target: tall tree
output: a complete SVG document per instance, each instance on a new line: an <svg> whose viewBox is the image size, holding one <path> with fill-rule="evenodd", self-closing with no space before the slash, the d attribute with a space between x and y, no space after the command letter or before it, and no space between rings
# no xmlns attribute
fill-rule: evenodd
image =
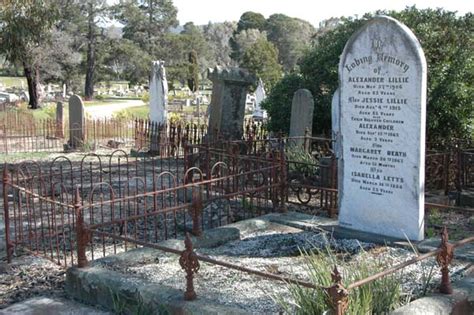
<svg viewBox="0 0 474 315"><path fill-rule="evenodd" d="M267 35L265 31L261 31L257 29L248 29L242 31L239 33L234 35L233 40L233 52L232 57L236 62L241 63L243 56L248 49L254 44L261 39L267 41Z"/></svg>
<svg viewBox="0 0 474 315"><path fill-rule="evenodd" d="M272 43L271 43L264 38L260 38L248 48L243 55L241 64L240 65L261 78L268 90L271 90L275 83L281 79L282 75L282 70L280 65L278 62L278 54L277 50Z"/></svg>
<svg viewBox="0 0 474 315"><path fill-rule="evenodd" d="M18 65L22 67L28 84L28 89L30 97L29 106L34 109L39 107L38 87L39 81L39 65L37 55L37 51L41 45L50 40L51 30L58 17L58 11L54 2L49 0L26 1L22 0L12 0L8 1L3 1L0 10L0 52L4 54L11 63Z"/></svg>
<svg viewBox="0 0 474 315"><path fill-rule="evenodd" d="M158 57L157 54L162 53L163 49L160 44L169 28L178 26L177 15L177 10L171 0L121 0L116 7L115 16L118 21L124 25L123 30L123 37L132 41L151 56Z"/></svg>
<svg viewBox="0 0 474 315"><path fill-rule="evenodd" d="M103 37L103 33L104 28L99 26L99 23L103 22L104 15L107 8L106 0L87 0L82 5L81 9L87 20L86 47L86 70L84 92L85 99L88 100L92 99L94 94L94 88L98 46L98 41L99 37Z"/></svg>
<svg viewBox="0 0 474 315"><path fill-rule="evenodd" d="M286 73L296 70L297 64L299 60L303 55L306 49L310 48L311 39L315 31L314 27L308 22L297 18L293 18L282 14L273 14L268 19L266 24L267 38L277 47L279 54L279 61Z"/></svg>
<svg viewBox="0 0 474 315"><path fill-rule="evenodd" d="M232 36L234 31L236 30L236 26L235 22L212 23L210 21L209 24L204 27L204 35L208 44L209 48L210 55L209 59L209 63L212 68L217 65L226 66L234 66L235 62L230 58L231 50L229 41Z"/></svg>
<svg viewBox="0 0 474 315"><path fill-rule="evenodd" d="M185 49L187 52L194 51L195 56L199 59L195 61L200 65L200 71L203 71L209 67L210 49L204 35L202 28L195 25L191 22L189 22L184 25L184 29L181 33L184 44Z"/></svg>

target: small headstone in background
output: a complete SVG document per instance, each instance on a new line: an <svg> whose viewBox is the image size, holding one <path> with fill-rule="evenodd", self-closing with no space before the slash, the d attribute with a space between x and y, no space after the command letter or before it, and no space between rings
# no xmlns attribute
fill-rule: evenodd
<svg viewBox="0 0 474 315"><path fill-rule="evenodd" d="M64 138L63 123L63 103L61 102L57 102L56 107L56 134L55 136L59 138Z"/></svg>
<svg viewBox="0 0 474 315"><path fill-rule="evenodd" d="M72 149L77 149L81 147L84 143L85 139L85 125L84 106L82 100L79 96L74 94L69 99L69 129L70 137L69 144Z"/></svg>
<svg viewBox="0 0 474 315"><path fill-rule="evenodd" d="M267 118L267 112L261 108L261 104L264 99L265 101L266 95L263 83L261 79L259 79L259 82L257 88L255 92L255 107L252 115L253 119L258 120L262 120Z"/></svg>
<svg viewBox="0 0 474 315"><path fill-rule="evenodd" d="M290 132L289 137L304 137L307 128L311 133L313 122L314 100L312 95L310 91L306 89L298 89L294 94L292 102L291 113ZM299 139L291 140L296 145L303 145L305 139L301 138Z"/></svg>
<svg viewBox="0 0 474 315"><path fill-rule="evenodd" d="M339 224L343 227L393 237L418 241L424 238L424 179L426 100L427 69L425 57L419 42L411 31L404 25L390 17L380 16L371 20L349 39L341 57L339 66L340 90L340 132L342 136L342 159L340 159L339 206Z"/></svg>

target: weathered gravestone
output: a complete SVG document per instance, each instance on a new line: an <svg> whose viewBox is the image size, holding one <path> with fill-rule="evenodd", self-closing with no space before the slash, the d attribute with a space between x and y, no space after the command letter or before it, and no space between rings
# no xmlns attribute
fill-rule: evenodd
<svg viewBox="0 0 474 315"><path fill-rule="evenodd" d="M56 107L56 134L55 136L59 138L63 138L64 137L63 126L63 103L61 102L57 102Z"/></svg>
<svg viewBox="0 0 474 315"><path fill-rule="evenodd" d="M421 47L414 35L407 27L392 18L381 16L370 21L351 37L347 43L341 57L339 66L340 86L340 127L342 151L339 172L340 209L339 224L344 227L399 238L407 237L412 240L422 240L424 229L424 182L426 91L427 70L425 58Z"/></svg>
<svg viewBox="0 0 474 315"><path fill-rule="evenodd" d="M77 149L81 147L84 143L85 139L85 125L84 106L81 98L77 95L72 95L69 99L69 125L70 137L69 144L72 149Z"/></svg>
<svg viewBox="0 0 474 315"><path fill-rule="evenodd" d="M166 124L167 123L168 87L164 65L164 61L154 61L152 64L152 70L150 84L150 119L152 124L149 130L150 142L150 152L152 153L159 154L160 150L160 143L165 142L160 139L165 136Z"/></svg>
<svg viewBox="0 0 474 315"><path fill-rule="evenodd" d="M310 91L306 89L298 89L294 94L292 102L291 112L290 133L290 137L303 137L307 129L311 132L312 130L313 120L314 102L313 97ZM302 145L304 142L304 138L292 140L295 145Z"/></svg>
<svg viewBox="0 0 474 315"><path fill-rule="evenodd" d="M153 61L152 66L152 70L149 90L150 92L150 120L155 123L161 124L162 125L166 124L167 114L166 108L168 97L167 99L168 89L166 75L164 65L164 61Z"/></svg>
<svg viewBox="0 0 474 315"><path fill-rule="evenodd" d="M208 132L210 142L215 137L219 135L226 139L241 139L243 134L243 125L245 110L246 97L248 90L251 85L256 83L256 77L244 69L238 68L225 68L215 67L215 70L209 69L208 76L213 83L212 100L211 98Z"/></svg>
<svg viewBox="0 0 474 315"><path fill-rule="evenodd" d="M266 98L266 93L264 88L263 81L259 79L257 88L255 92L255 107L253 112L252 117L255 120L262 120L267 118L267 112L261 108L261 104Z"/></svg>

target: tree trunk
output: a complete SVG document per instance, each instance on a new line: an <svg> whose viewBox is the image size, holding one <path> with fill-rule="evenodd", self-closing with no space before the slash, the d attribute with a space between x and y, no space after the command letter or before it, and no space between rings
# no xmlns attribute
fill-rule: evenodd
<svg viewBox="0 0 474 315"><path fill-rule="evenodd" d="M90 6L88 22L88 37L87 60L87 64L85 84L85 100L92 100L94 93L94 82L95 60L95 45L94 22L94 18L95 16L92 3L91 2Z"/></svg>
<svg viewBox="0 0 474 315"><path fill-rule="evenodd" d="M38 69L34 69L30 66L25 63L23 63L24 70L24 74L26 78L28 86L29 98L29 106L31 109L35 109L39 108L39 104L38 87L39 76Z"/></svg>

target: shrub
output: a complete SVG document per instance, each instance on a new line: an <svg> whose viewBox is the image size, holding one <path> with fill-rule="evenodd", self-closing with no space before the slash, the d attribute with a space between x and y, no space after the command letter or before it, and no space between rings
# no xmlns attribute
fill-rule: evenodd
<svg viewBox="0 0 474 315"><path fill-rule="evenodd" d="M344 286L347 287L349 284L372 275L385 269L386 267L383 260L368 259L364 251L361 258L354 261L348 262L343 262L337 259L336 255L331 249L327 248L324 250L317 249L310 253L306 252L302 253L311 282L318 286L327 287L332 285L331 275L333 266L337 265L341 272ZM397 275L388 275L388 276L351 290L349 294L349 306L345 314L383 314L388 312L403 304L400 282ZM289 301L280 295L274 297L276 302L281 306L286 313L291 314L326 314L331 309L329 296L324 289L310 289L294 284L287 284L292 301Z"/></svg>

